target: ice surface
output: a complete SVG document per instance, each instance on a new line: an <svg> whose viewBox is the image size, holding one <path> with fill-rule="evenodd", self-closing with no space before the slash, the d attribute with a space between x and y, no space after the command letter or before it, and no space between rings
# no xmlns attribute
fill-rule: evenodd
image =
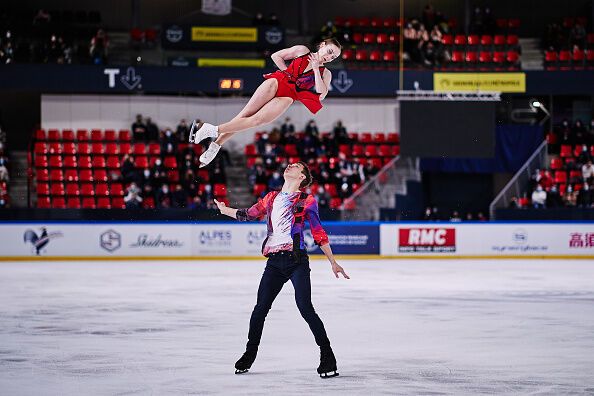
<svg viewBox="0 0 594 396"><path fill-rule="evenodd" d="M324 380L315 374L320 355L309 329L294 304L292 285L288 282L276 301L268 317L258 358L249 374L235 375L233 365L244 349L249 319L264 261L118 262L0 262L0 395L58 395L289 394L420 394L429 395L452 394L594 394L594 263L585 261L374 260L341 262L352 280L334 279L327 262L314 260L312 266L313 302L326 327L338 360L340 377Z"/></svg>

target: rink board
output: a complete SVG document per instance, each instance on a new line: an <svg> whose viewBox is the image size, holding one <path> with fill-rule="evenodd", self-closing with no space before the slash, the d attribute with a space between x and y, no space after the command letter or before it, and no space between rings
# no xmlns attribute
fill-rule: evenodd
<svg viewBox="0 0 594 396"><path fill-rule="evenodd" d="M266 225L262 223L191 223L179 222L157 223L133 223L97 222L93 223L33 222L0 223L0 258L11 259L52 258L69 259L121 259L128 258L151 259L168 258L172 259L211 258L261 258L261 245L266 236ZM518 257L571 258L594 258L594 223L421 223L327 222L324 226L328 234L334 253L344 257L401 258L511 258ZM322 254L308 229L304 237L308 252L313 255Z"/></svg>

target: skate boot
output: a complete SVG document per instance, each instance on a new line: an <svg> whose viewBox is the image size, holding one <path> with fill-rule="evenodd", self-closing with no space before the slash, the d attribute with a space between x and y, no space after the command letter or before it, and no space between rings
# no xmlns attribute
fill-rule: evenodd
<svg viewBox="0 0 594 396"><path fill-rule="evenodd" d="M208 148L199 158L200 164L199 168L203 168L204 167L214 160L214 159L218 153L221 147L220 145L214 142L211 142Z"/></svg>
<svg viewBox="0 0 594 396"><path fill-rule="evenodd" d="M252 349L248 348L242 356L235 364L235 370L236 368L235 374L242 374L248 372L256 358L257 353L257 349Z"/></svg>
<svg viewBox="0 0 594 396"><path fill-rule="evenodd" d="M334 377L340 375L337 371L336 359L330 346L325 347L320 347L320 364L317 371L321 378L329 378Z"/></svg>
<svg viewBox="0 0 594 396"><path fill-rule="evenodd" d="M189 142L197 144L209 137L215 139L218 137L218 127L211 124L206 123L198 122L194 120L191 127L189 135Z"/></svg>

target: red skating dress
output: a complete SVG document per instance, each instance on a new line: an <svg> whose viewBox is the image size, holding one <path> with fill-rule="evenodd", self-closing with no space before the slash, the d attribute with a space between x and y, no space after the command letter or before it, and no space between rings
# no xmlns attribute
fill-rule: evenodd
<svg viewBox="0 0 594 396"><path fill-rule="evenodd" d="M308 53L294 59L285 70L280 70L264 75L265 79L274 78L278 80L278 87L275 97L289 97L294 100L299 101L311 111L314 115L323 107L319 99L319 94L315 92L315 77L312 69L304 73L303 71L307 68L309 64ZM324 67L320 66L319 70L321 75L323 75Z"/></svg>

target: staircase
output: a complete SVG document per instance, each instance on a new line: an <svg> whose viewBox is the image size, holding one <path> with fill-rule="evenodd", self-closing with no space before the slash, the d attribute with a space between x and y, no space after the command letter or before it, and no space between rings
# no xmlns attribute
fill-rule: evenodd
<svg viewBox="0 0 594 396"><path fill-rule="evenodd" d="M231 165L225 168L227 179L227 190L230 206L237 208L246 208L252 205L255 201L255 200L252 194L252 187L248 181L248 170L246 166L246 159L244 155L234 150L235 151L230 152Z"/></svg>
<svg viewBox="0 0 594 396"><path fill-rule="evenodd" d="M520 38L519 42L521 49L521 56L520 58L521 62L522 70L543 70L543 52L540 46L541 41L537 38Z"/></svg>
<svg viewBox="0 0 594 396"><path fill-rule="evenodd" d="M15 208L18 207L27 207L27 171L28 167L27 160L27 151L12 151L9 153L10 169L10 175L9 192L11 203L11 207Z"/></svg>
<svg viewBox="0 0 594 396"><path fill-rule="evenodd" d="M407 181L411 180L420 181L419 159L399 156L384 166L380 172L361 187L349 200L355 200L356 209L352 210L344 210L342 216L343 220L357 221L366 220L379 220L380 208L384 208L388 207L393 208L396 206L396 195L407 195Z"/></svg>

